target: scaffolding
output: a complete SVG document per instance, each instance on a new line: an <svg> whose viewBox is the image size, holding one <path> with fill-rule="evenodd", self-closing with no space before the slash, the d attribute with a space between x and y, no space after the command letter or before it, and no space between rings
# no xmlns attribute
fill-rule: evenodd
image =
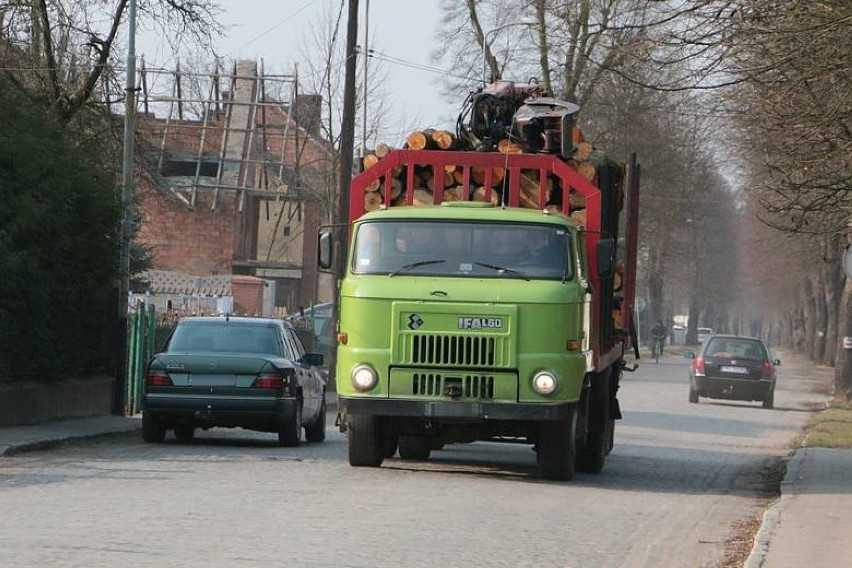
<svg viewBox="0 0 852 568"><path fill-rule="evenodd" d="M181 69L179 63L171 70L148 67L143 60L138 71L141 89L138 127L145 138L157 146L155 162L156 180L189 208L197 208L200 191L210 191L212 196L208 201L212 210L217 208L223 192L236 192L238 210L242 212L248 194L265 200L301 202L306 197L299 181L299 160L306 135L293 123L303 117L318 118L319 107L310 108L311 96L304 97L308 102L302 111L299 97L297 68L290 74L265 74L263 61L237 61L227 73L218 61L210 73L188 72Z"/></svg>

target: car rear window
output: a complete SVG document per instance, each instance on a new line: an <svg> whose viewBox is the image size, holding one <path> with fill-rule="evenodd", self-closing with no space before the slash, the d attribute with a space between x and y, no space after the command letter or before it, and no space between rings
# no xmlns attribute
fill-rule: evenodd
<svg viewBox="0 0 852 568"><path fill-rule="evenodd" d="M274 327L262 325L250 325L224 321L220 322L190 323L179 324L174 333L168 347L168 352L230 352L280 354L281 349L279 344L277 331Z"/></svg>
<svg viewBox="0 0 852 568"><path fill-rule="evenodd" d="M764 348L760 342L751 340L735 338L721 338L717 337L710 340L705 353L710 356L721 357L734 357L756 359L765 359L766 357Z"/></svg>

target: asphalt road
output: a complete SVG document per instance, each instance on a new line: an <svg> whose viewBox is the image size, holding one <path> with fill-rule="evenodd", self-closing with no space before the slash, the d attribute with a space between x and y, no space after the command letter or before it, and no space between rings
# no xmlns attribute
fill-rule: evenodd
<svg viewBox="0 0 852 568"><path fill-rule="evenodd" d="M0 566L133 566L478 567L723 566L728 542L738 534L738 528L759 517L767 505L766 482L805 423L814 404L826 399L804 363L789 361L780 368L775 411L763 410L760 404L703 400L697 405L687 403L687 360L672 355L625 376L620 396L625 419L617 424L616 445L601 475L577 474L572 482L548 482L535 478L535 456L528 446L485 443L448 446L427 462L386 461L381 469L349 468L344 437L331 427L327 442L292 448L277 448L274 435L228 430L203 431L191 444L180 444L170 437L163 445L146 445L135 435L51 451L11 456L0 461Z"/></svg>

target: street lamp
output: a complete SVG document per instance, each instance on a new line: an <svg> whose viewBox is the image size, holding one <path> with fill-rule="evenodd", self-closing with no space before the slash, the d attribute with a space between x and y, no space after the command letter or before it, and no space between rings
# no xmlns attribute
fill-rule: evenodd
<svg viewBox="0 0 852 568"><path fill-rule="evenodd" d="M517 22L511 22L503 24L486 32L483 33L482 50L482 81L484 85L488 85L487 45L488 45L489 37L507 28L519 26L529 26L534 25L538 22L532 19L526 18Z"/></svg>

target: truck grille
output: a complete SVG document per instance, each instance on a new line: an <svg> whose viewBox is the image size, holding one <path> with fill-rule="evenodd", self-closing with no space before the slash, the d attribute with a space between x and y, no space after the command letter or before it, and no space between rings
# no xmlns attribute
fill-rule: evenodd
<svg viewBox="0 0 852 568"><path fill-rule="evenodd" d="M412 394L416 396L446 396L445 388L457 385L460 389L459 396L468 399L494 399L494 376L480 375L471 375L447 377L437 373L413 373L412 378Z"/></svg>
<svg viewBox="0 0 852 568"><path fill-rule="evenodd" d="M504 349L505 341L502 337L484 336L462 336L442 334L408 334L403 337L404 358L407 364L429 366L480 367L498 367L506 365Z"/></svg>

